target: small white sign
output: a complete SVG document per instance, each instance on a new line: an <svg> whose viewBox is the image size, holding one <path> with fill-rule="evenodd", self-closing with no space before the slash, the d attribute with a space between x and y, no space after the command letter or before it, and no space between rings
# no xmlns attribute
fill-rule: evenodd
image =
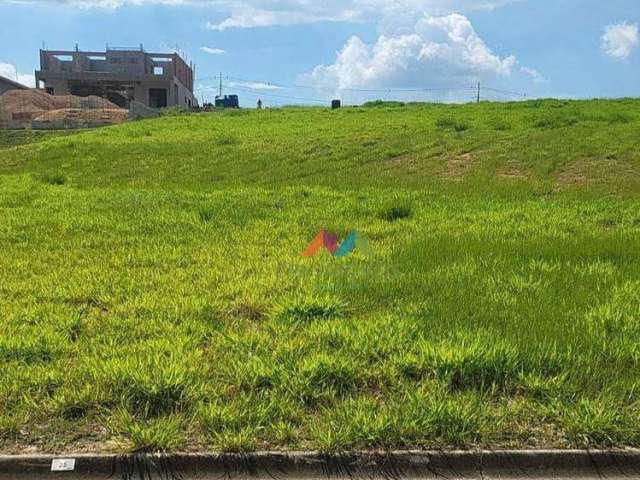
<svg viewBox="0 0 640 480"><path fill-rule="evenodd" d="M75 459L52 459L51 470L53 472L63 472L74 471L75 467Z"/></svg>

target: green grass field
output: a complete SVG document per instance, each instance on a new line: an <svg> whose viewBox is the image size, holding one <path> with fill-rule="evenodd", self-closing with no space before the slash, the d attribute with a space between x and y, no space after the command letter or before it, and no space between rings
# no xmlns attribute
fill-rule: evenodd
<svg viewBox="0 0 640 480"><path fill-rule="evenodd" d="M97 130L63 135L0 132L0 452L48 451L213 450L416 448L640 446L640 100L570 102L549 100L509 104L372 106L338 110L296 108L170 116ZM304 259L301 252L322 227L344 238L352 229L367 237L371 248L338 260L326 254Z"/></svg>

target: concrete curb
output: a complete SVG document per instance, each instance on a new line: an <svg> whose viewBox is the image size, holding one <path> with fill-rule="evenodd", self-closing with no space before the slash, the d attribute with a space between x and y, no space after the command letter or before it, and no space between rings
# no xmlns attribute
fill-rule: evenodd
<svg viewBox="0 0 640 480"><path fill-rule="evenodd" d="M310 452L266 452L251 454L194 454L74 455L0 456L0 480L48 478L72 480L79 479L149 480L156 479L170 480L179 479L298 479L372 479L397 480L407 478L479 479L494 478L506 479L593 478L621 479L640 478L640 450L517 450L505 451L424 451L360 452L332 455ZM75 469L68 472L51 472L52 460L62 458L75 458Z"/></svg>

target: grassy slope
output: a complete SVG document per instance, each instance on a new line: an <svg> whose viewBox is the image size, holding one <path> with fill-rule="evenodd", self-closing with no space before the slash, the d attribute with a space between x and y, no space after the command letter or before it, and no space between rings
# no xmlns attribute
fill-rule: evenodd
<svg viewBox="0 0 640 480"><path fill-rule="evenodd" d="M203 449L414 447L640 445L640 263L640 154L640 100L609 102L531 102L524 104L318 110L295 109L170 117L58 138L13 138L0 152L0 450L16 451L29 444L41 450ZM352 228L367 235L373 251L341 259L300 257L300 252L322 226L344 237Z"/></svg>

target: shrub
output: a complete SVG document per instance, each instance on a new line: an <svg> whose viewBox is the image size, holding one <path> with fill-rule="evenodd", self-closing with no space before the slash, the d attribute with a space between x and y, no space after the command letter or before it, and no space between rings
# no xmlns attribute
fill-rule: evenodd
<svg viewBox="0 0 640 480"><path fill-rule="evenodd" d="M446 118L441 118L437 120L436 125L439 128L445 130L452 130L456 132L463 132L469 129L469 125L467 123L450 118L444 117Z"/></svg>
<svg viewBox="0 0 640 480"><path fill-rule="evenodd" d="M580 120L578 116L572 115L559 114L557 115L549 115L539 118L534 121L534 127L540 129L550 129L561 128L576 125Z"/></svg>
<svg viewBox="0 0 640 480"><path fill-rule="evenodd" d="M498 120L493 123L493 126L494 130L499 131L508 131L512 129L512 125L506 122Z"/></svg>
<svg viewBox="0 0 640 480"><path fill-rule="evenodd" d="M46 184L56 186L60 186L65 184L66 182L66 178L61 174L55 173L57 174L46 174L41 177L41 181Z"/></svg>
<svg viewBox="0 0 640 480"><path fill-rule="evenodd" d="M395 205L380 213L380 218L389 222L396 222L396 221L410 218L412 215L412 210L411 206L407 205Z"/></svg>
<svg viewBox="0 0 640 480"><path fill-rule="evenodd" d="M373 101L367 102L363 104L363 107L368 108L394 107L401 107L405 106L405 102L394 101L390 101L377 100Z"/></svg>

